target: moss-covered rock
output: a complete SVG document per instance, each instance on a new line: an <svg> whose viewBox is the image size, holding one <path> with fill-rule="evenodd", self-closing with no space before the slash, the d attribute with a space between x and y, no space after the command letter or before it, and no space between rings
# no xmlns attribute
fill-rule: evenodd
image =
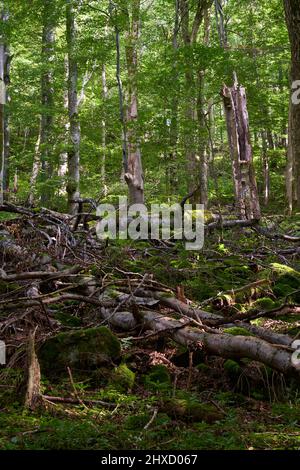
<svg viewBox="0 0 300 470"><path fill-rule="evenodd" d="M220 420L225 416L219 411L213 405L200 403L193 400L174 398L164 401L163 409L167 414L167 415L176 419L180 419L188 421L203 421L209 423L213 423L216 421Z"/></svg>
<svg viewBox="0 0 300 470"><path fill-rule="evenodd" d="M270 265L271 269L271 276L274 282L273 293L279 298L285 297L300 287L300 272L296 270L289 266L283 265L279 263L273 263ZM298 302L300 301L300 294L296 293L291 298L293 301Z"/></svg>
<svg viewBox="0 0 300 470"><path fill-rule="evenodd" d="M135 373L129 369L127 365L124 363L119 365L119 366L115 368L111 376L109 383L110 388L112 388L119 391L128 391L132 390L135 380Z"/></svg>
<svg viewBox="0 0 300 470"><path fill-rule="evenodd" d="M227 372L230 377L235 378L240 375L242 370L240 365L235 361L230 359L229 359L225 361L224 366L225 371Z"/></svg>
<svg viewBox="0 0 300 470"><path fill-rule="evenodd" d="M166 366L161 364L153 366L149 373L144 377L144 382L145 388L151 391L165 391L171 388L171 377L169 371Z"/></svg>
<svg viewBox="0 0 300 470"><path fill-rule="evenodd" d="M81 325L81 319L77 317L71 315L61 311L57 311L59 312L55 312L54 316L56 320L57 320L63 325L65 325L71 327L80 327Z"/></svg>
<svg viewBox="0 0 300 470"><path fill-rule="evenodd" d="M120 344L118 340L108 328L104 327L99 327L64 333L61 333L51 338L44 343L38 352L38 355L43 373L58 373L66 369L67 366L80 370L89 370L114 363L120 358Z"/></svg>
<svg viewBox="0 0 300 470"><path fill-rule="evenodd" d="M299 272L291 267L289 266L278 263L271 263L270 265L273 273L278 277L280 277L284 275L289 275L299 279L300 281L300 272Z"/></svg>
<svg viewBox="0 0 300 470"><path fill-rule="evenodd" d="M276 304L271 298L267 297L263 297L259 299L254 303L254 307L256 307L258 308L266 311L271 310L276 307Z"/></svg>

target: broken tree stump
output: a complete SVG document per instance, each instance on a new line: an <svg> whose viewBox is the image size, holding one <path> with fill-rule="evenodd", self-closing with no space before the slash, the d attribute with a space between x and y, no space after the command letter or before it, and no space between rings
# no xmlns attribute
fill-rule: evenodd
<svg viewBox="0 0 300 470"><path fill-rule="evenodd" d="M249 122L245 88L239 85L235 74L234 86L230 87L224 85L220 95L223 97L224 108L227 126L228 138L232 162L234 186L237 211L241 219L255 220L259 220L261 217L260 207L253 162L252 146L250 141Z"/></svg>

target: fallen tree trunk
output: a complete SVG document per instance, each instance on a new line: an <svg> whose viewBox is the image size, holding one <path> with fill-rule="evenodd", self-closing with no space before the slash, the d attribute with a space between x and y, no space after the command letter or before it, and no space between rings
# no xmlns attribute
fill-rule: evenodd
<svg viewBox="0 0 300 470"><path fill-rule="evenodd" d="M171 318L152 311L142 311L144 325L156 332L163 333L165 330L178 343L185 346L197 346L204 349L209 354L219 356L226 358L248 358L266 365L279 372L290 375L295 375L299 378L299 371L293 364L291 360L291 354L286 347L272 345L259 338L248 336L236 336L224 333L215 334L204 332L197 328L187 326L180 321ZM102 309L101 314L102 318L109 321L113 325L124 330L130 330L138 325L132 313L128 312L118 312L112 315L109 311Z"/></svg>
<svg viewBox="0 0 300 470"><path fill-rule="evenodd" d="M194 308L182 302L174 297L167 297L165 293L154 292L138 289L135 293L136 296L151 297L160 300L160 303L184 316L192 318L198 321L202 321L211 326L221 326L225 324L228 329L231 326L236 326L236 324L230 324L226 320L223 316L204 311L200 309ZM239 326L246 329L255 335L273 344L284 345L288 346L292 343L292 339L287 335L279 334L261 327L257 327L245 322L240 321L236 318Z"/></svg>

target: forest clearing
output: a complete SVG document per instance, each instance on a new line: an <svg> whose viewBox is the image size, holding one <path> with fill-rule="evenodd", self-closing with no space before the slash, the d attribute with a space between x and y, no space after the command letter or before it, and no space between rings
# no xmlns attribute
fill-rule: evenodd
<svg viewBox="0 0 300 470"><path fill-rule="evenodd" d="M21 2L2 0L1 4L0 55L0 450L186 451L217 450L300 450L300 0L35 0Z"/></svg>

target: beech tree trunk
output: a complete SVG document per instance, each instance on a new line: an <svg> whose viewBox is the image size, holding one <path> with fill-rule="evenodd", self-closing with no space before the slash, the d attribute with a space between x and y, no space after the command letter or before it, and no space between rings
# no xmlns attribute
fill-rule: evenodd
<svg viewBox="0 0 300 470"><path fill-rule="evenodd" d="M262 144L262 162L263 166L264 184L263 197L264 195L264 205L267 206L269 202L270 190L270 177L269 162L268 151L267 138L267 134L266 130L261 132Z"/></svg>
<svg viewBox="0 0 300 470"><path fill-rule="evenodd" d="M40 119L39 129L38 134L37 140L35 146L35 150L33 164L31 176L30 181L30 191L29 195L28 200L29 205L31 206L34 204L34 200L36 183L39 173L41 164L41 155L40 151L41 137L42 119Z"/></svg>
<svg viewBox="0 0 300 470"><path fill-rule="evenodd" d="M191 0L179 0L181 27L183 41L186 49L185 60L185 94L186 98L185 111L186 124L185 122L184 142L187 165L188 185L188 193L193 195L190 199L192 203L200 203L200 192L199 163L196 156L197 144L196 136L197 122L197 107L196 78L194 72L194 68L192 50L188 51L196 43L200 27L204 17L205 11L212 5L212 0L197 0L196 9L192 23L190 20L192 4Z"/></svg>
<svg viewBox="0 0 300 470"><path fill-rule="evenodd" d="M208 158L208 154L207 150L209 133L210 119L206 120L205 97L205 70L198 70L198 98L197 103L198 123L199 127L198 131L199 135L199 141L200 173L199 179L200 191L200 202L206 209L208 204L208 175L209 171ZM210 17L209 12L207 9L204 13L204 37L203 41L204 45L208 47L209 43L210 29Z"/></svg>
<svg viewBox="0 0 300 470"><path fill-rule="evenodd" d="M129 198L131 203L144 203L144 181L141 154L138 133L138 95L137 84L138 62L138 47L140 19L140 0L131 0L127 13L128 19L128 28L125 39L126 43L126 59L128 78L128 101L126 114L127 130L127 139L128 159L125 165L124 172L124 177L129 189Z"/></svg>
<svg viewBox="0 0 300 470"><path fill-rule="evenodd" d="M43 21L42 46L42 63L44 70L41 79L41 102L42 106L41 123L41 136L40 140L41 158L41 180L45 185L42 192L41 201L44 206L48 204L52 194L51 187L47 184L52 175L52 169L51 154L53 142L53 96L54 92L53 87L53 62L55 38L55 7L54 0L44 0Z"/></svg>
<svg viewBox="0 0 300 470"><path fill-rule="evenodd" d="M171 105L170 134L170 148L169 157L167 160L167 169L166 173L167 181L167 191L171 194L176 194L178 190L178 181L177 168L178 164L177 160L178 152L177 154L178 136L178 119L179 97L179 91L178 87L179 83L178 60L178 50L179 46L178 41L178 36L180 28L179 17L179 4L180 0L175 0L174 4L175 8L175 18L172 39L173 59L172 70L173 68L172 79L172 84L174 88L172 90Z"/></svg>
<svg viewBox="0 0 300 470"><path fill-rule="evenodd" d="M298 0L284 0L285 17L289 35L291 50L291 67L290 74L291 86L295 81L300 80L300 9ZM291 175L291 159L293 162L293 169L298 207L300 207L300 104L294 104L291 99L290 108L289 131L288 167L287 176L289 179ZM291 198L288 191L289 203L290 207L292 203ZM291 95L294 90L291 89Z"/></svg>
<svg viewBox="0 0 300 470"><path fill-rule="evenodd" d="M120 39L120 33L116 17L115 19L115 29L116 51L116 77L118 89L119 103L119 111L121 127L122 151L122 167L121 182L124 182L124 174L127 167L128 158L127 141L127 134L125 113L124 104L124 97L122 81L121 76L121 62ZM110 8L113 12L113 7L110 1Z"/></svg>
<svg viewBox="0 0 300 470"><path fill-rule="evenodd" d="M9 159L10 151L9 136L8 113L7 104L9 100L8 89L10 78L10 57L9 50L5 36L4 28L5 22L7 22L9 17L3 6L3 11L1 11L1 19L2 33L0 33L0 153L1 157L0 180L0 203L2 204L6 197L7 192L9 189Z"/></svg>
<svg viewBox="0 0 300 470"><path fill-rule="evenodd" d="M224 107L227 125L228 138L232 162L235 193L236 207L238 215L241 219L254 219L259 220L261 216L259 200L253 163L253 159L249 128L247 105L245 89L237 83L237 79L235 79L235 84L231 87L224 86L221 93L223 97Z"/></svg>
<svg viewBox="0 0 300 470"><path fill-rule="evenodd" d="M4 163L5 165L4 158L4 111L6 96L4 78L4 48L3 39L1 36L0 51L0 155L1 159L0 178L0 204L3 205L4 197ZM3 18L1 13L1 22L3 25Z"/></svg>
<svg viewBox="0 0 300 470"><path fill-rule="evenodd" d="M81 137L80 124L78 113L78 100L77 96L78 90L78 71L76 54L75 50L76 32L75 11L74 13L75 0L67 0L66 13L66 32L68 51L68 105L70 128L70 141L68 149L68 180L67 184L68 204L68 210L70 214L75 214L78 210L78 204L76 201L80 196L79 186L80 180L80 141Z"/></svg>
<svg viewBox="0 0 300 470"><path fill-rule="evenodd" d="M102 150L101 173L101 182L102 190L105 197L107 195L106 176L106 155L107 151L106 140L106 120L103 116L102 123ZM108 91L106 75L106 68L104 63L102 66L102 90L104 105L104 115L105 117L106 111L105 106L108 96Z"/></svg>
<svg viewBox="0 0 300 470"><path fill-rule="evenodd" d="M288 136L287 158L286 177L286 196L288 204L288 212L290 216L293 210L294 190L294 176L293 167L294 169L293 151L291 143L291 134L289 131ZM289 111L289 120L288 129L291 130L292 108L292 103L290 100Z"/></svg>
<svg viewBox="0 0 300 470"><path fill-rule="evenodd" d="M69 56L65 55L64 62L65 77L64 92L64 97L63 95L64 103L64 111L65 109L64 118L64 139L65 147L59 157L59 164L58 175L61 179L61 185L59 190L59 194L66 196L66 176L68 172L68 155L67 148L69 139L70 125L68 115L68 111L69 107L68 102L68 85L67 87L69 73L68 64L68 57Z"/></svg>

